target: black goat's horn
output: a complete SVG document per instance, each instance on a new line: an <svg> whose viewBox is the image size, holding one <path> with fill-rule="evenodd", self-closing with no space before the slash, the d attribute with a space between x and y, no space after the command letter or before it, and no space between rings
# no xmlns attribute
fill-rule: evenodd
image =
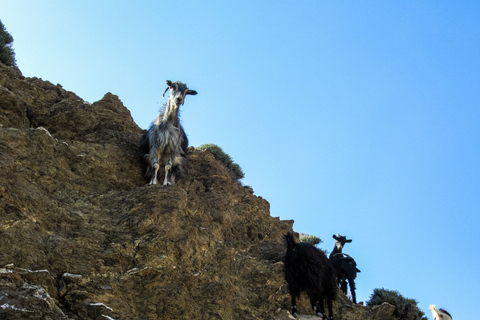
<svg viewBox="0 0 480 320"><path fill-rule="evenodd" d="M163 98L165 95L165 94L169 88L170 87L167 87L164 92L162 96Z"/></svg>

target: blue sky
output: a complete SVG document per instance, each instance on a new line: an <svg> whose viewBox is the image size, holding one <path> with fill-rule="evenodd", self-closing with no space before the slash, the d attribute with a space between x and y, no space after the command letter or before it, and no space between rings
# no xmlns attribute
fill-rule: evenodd
<svg viewBox="0 0 480 320"><path fill-rule="evenodd" d="M427 305L433 303L448 310L455 319L476 319L473 306L479 305L480 276L476 272L480 263L480 224L477 216L480 210L480 4L476 1L255 1L46 1L0 0L0 18L12 36L18 64L25 76L34 76L59 84L90 102L99 101L107 91L118 95L140 127L147 128L165 101L162 96L166 80L181 80L200 94L186 98L181 117L191 145L217 143L240 164L246 176L243 182L271 203L271 216L295 220L294 230L323 238L322 249L333 250L333 233L345 234L354 241L343 250L355 258L362 272L357 279L357 298L366 301L376 287L397 290L403 295L417 300L421 309L432 319Z"/></svg>

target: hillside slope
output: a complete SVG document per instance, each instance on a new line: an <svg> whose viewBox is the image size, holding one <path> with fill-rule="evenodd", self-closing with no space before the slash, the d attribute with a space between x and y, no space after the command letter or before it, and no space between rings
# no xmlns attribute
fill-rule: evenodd
<svg viewBox="0 0 480 320"><path fill-rule="evenodd" d="M232 179L226 169L207 151L201 152L190 149L184 177L173 187L146 185L138 148L142 132L117 96L108 93L99 101L89 104L73 93L38 78L26 78L0 64L0 318L11 319L288 319L289 297L283 277L284 234L292 229L293 221L283 221L270 216L269 203ZM392 319L393 307L387 304L374 310L352 305L341 293L335 305L336 319ZM305 312L310 312L305 298L301 306Z"/></svg>

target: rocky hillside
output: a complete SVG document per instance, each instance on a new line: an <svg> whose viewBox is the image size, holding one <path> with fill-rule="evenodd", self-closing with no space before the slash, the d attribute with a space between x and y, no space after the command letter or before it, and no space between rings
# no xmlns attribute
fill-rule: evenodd
<svg viewBox="0 0 480 320"><path fill-rule="evenodd" d="M289 319L290 300L283 277L284 234L292 229L293 221L283 221L270 216L269 203L232 179L224 167L209 152L189 151L185 177L172 187L152 186L145 183L139 150L139 142L142 132L117 96L107 93L101 100L91 104L61 87L37 78L26 78L17 72L0 64L0 319ZM392 319L393 307L386 304L374 310L352 304L340 293L335 305L336 319ZM304 300L300 309L310 314L308 303Z"/></svg>

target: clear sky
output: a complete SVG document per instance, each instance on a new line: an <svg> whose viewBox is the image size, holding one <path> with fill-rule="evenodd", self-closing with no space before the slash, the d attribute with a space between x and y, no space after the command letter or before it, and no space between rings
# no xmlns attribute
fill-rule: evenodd
<svg viewBox="0 0 480 320"><path fill-rule="evenodd" d="M0 18L13 37L17 63L25 76L35 76L62 86L90 102L99 101L107 91L118 95L140 127L147 128L164 102L162 97L166 79L186 82L199 95L187 97L180 116L192 146L215 142L240 164L246 175L242 182L271 203L271 216L295 220L294 230L318 236L325 241L319 246L330 251L334 246L333 233L340 233L354 240L343 249L355 258L361 271L357 279L357 300L368 300L375 287L397 290L406 297L416 299L430 320L428 305L433 303L448 310L455 320L477 318L480 301L480 236L479 232L480 194L480 1L337 1L315 0L289 1L138 1L62 0L52 1L0 0Z"/></svg>

